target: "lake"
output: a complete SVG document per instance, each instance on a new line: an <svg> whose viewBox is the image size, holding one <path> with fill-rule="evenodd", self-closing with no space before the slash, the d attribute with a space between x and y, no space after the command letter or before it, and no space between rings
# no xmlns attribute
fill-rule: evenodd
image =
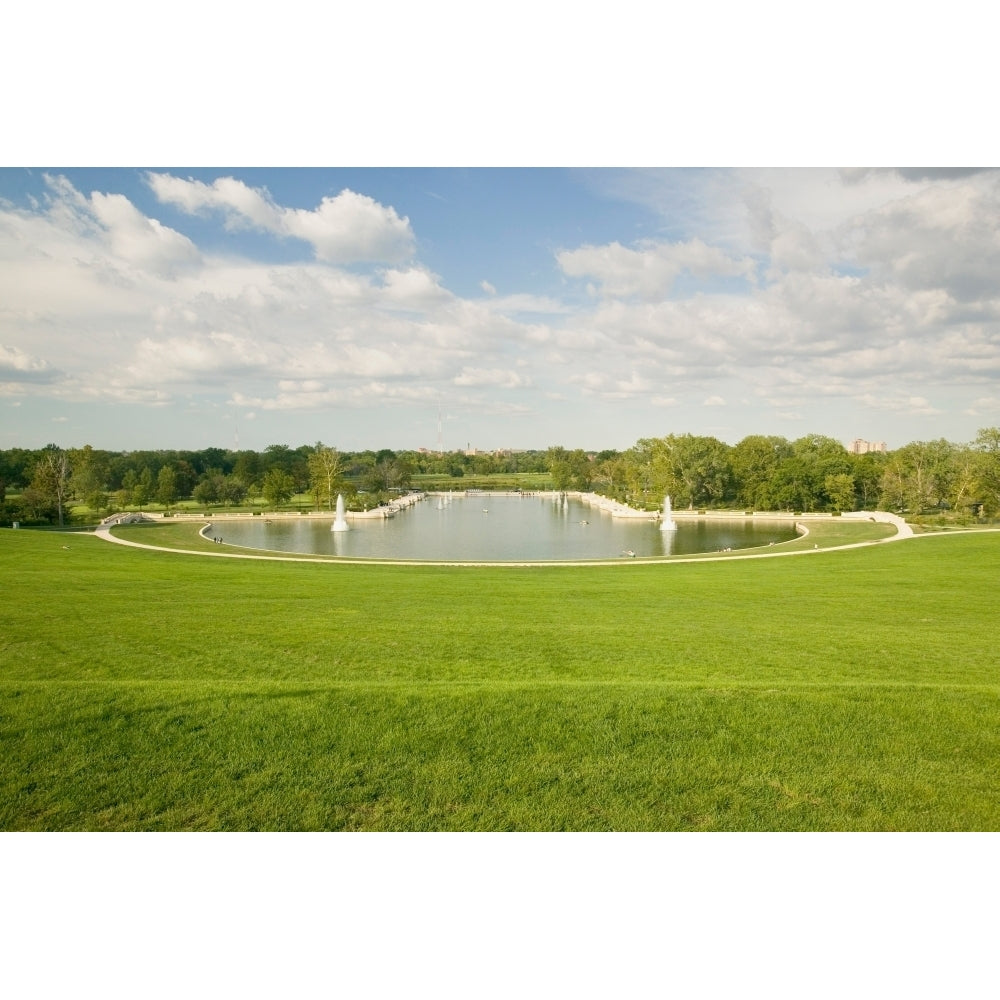
<svg viewBox="0 0 1000 1000"><path fill-rule="evenodd" d="M387 519L349 520L350 531L331 532L332 518L247 519L219 521L209 534L221 535L226 543L262 549L355 558L451 561L572 561L653 557L690 554L764 546L796 538L793 520L755 522L749 518L677 520L677 531L662 532L655 520L616 518L577 499L554 496L468 494L442 498L431 496Z"/></svg>

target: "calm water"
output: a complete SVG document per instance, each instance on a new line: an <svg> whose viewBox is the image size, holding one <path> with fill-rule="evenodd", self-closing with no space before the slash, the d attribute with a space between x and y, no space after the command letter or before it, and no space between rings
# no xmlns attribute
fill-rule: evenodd
<svg viewBox="0 0 1000 1000"><path fill-rule="evenodd" d="M332 518L275 519L269 524L260 518L217 522L211 533L221 535L227 543L264 549L357 558L465 561L507 561L574 560L628 558L629 550L639 557L689 554L761 546L796 538L792 520L759 524L744 519L680 522L675 532L660 532L657 521L617 519L577 500L529 496L471 496L454 498L439 507L439 498L430 497L388 519L350 521L350 531L331 533Z"/></svg>

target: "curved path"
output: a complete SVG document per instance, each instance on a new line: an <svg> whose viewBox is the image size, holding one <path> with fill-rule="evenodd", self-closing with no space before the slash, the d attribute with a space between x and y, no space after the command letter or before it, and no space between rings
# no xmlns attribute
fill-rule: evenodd
<svg viewBox="0 0 1000 1000"><path fill-rule="evenodd" d="M738 559L756 559L790 557L878 545L916 537L940 537L936 535L916 536L910 525L897 515L880 511L860 511L842 514L842 519L865 520L894 525L897 534L885 538L823 548L801 549L793 551L758 551L736 552L710 556L703 555L690 557L653 557L638 559L573 560L565 561L446 561L327 558L303 554L299 556L227 551L175 549L121 539L110 533L114 523L102 523L95 531L95 536L120 545L176 554L253 560L350 565L369 565L459 567L550 567L617 566L622 565L641 566L718 561ZM207 524L200 533L204 538L211 525ZM808 529L800 522L804 537L808 535Z"/></svg>

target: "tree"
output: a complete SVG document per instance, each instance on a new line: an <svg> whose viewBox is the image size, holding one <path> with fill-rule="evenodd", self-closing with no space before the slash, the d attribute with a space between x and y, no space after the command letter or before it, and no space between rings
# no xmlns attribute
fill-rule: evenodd
<svg viewBox="0 0 1000 1000"><path fill-rule="evenodd" d="M328 504L329 509L333 509L335 495L342 481L342 464L340 456L336 449L325 446L319 440L308 460L310 488L317 506L321 507L324 503Z"/></svg>
<svg viewBox="0 0 1000 1000"><path fill-rule="evenodd" d="M777 436L749 435L742 440L730 450L730 459L737 502L745 507L758 510L767 510L778 506L775 477L781 462L792 454L791 444L785 438Z"/></svg>
<svg viewBox="0 0 1000 1000"><path fill-rule="evenodd" d="M220 477L217 488L220 501L230 505L240 505L246 497L248 489L245 483L236 476L230 476Z"/></svg>
<svg viewBox="0 0 1000 1000"><path fill-rule="evenodd" d="M363 481L366 488L372 492L386 492L393 489L401 489L407 487L412 479L412 469L406 460L396 456L392 451L384 450L379 452L374 465L368 468L363 475Z"/></svg>
<svg viewBox="0 0 1000 1000"><path fill-rule="evenodd" d="M295 491L295 484L291 475L279 468L273 468L265 475L262 486L262 492L265 499L270 506L277 507L287 502L293 495Z"/></svg>
<svg viewBox="0 0 1000 1000"><path fill-rule="evenodd" d="M886 464L883 480L883 496L894 509L904 509L918 514L926 508L937 508L946 502L951 494L957 472L956 451L953 445L943 440L927 442L913 442L891 453Z"/></svg>
<svg viewBox="0 0 1000 1000"><path fill-rule="evenodd" d="M73 471L70 483L72 494L93 509L98 510L103 507L106 499L104 494L108 473L107 463L103 456L96 453L90 444L81 449L72 450L69 454L70 463Z"/></svg>
<svg viewBox="0 0 1000 1000"><path fill-rule="evenodd" d="M664 487L662 492L671 493L679 505L698 506L718 505L731 494L732 476L728 446L714 437L687 434L679 435L672 434L662 439L663 449L654 461L654 469L658 463L663 468L657 479Z"/></svg>
<svg viewBox="0 0 1000 1000"><path fill-rule="evenodd" d="M993 427L980 429L972 446L977 455L975 463L977 480L982 492L982 498L993 511L1000 507L1000 428Z"/></svg>
<svg viewBox="0 0 1000 1000"><path fill-rule="evenodd" d="M855 484L853 476L846 473L840 473L827 476L825 480L825 490L836 510L853 510L855 506Z"/></svg>
<svg viewBox="0 0 1000 1000"><path fill-rule="evenodd" d="M218 501L219 497L218 492L218 484L215 476L207 475L198 482L193 491L193 498L198 504L207 505Z"/></svg>
<svg viewBox="0 0 1000 1000"><path fill-rule="evenodd" d="M554 488L558 490L577 490L586 491L590 489L593 477L593 470L587 454L581 448L569 452L563 447L553 447L548 450L549 460L549 472L553 481Z"/></svg>
<svg viewBox="0 0 1000 1000"><path fill-rule="evenodd" d="M35 507L47 507L54 512L60 527L64 527L65 502L68 492L71 468L67 453L53 444L49 444L43 451L34 471L29 488L25 492L25 498L30 493Z"/></svg>
<svg viewBox="0 0 1000 1000"><path fill-rule="evenodd" d="M851 463L849 454L840 442L821 435L809 434L791 443L791 454L782 459L772 478L775 499L782 506L809 511L821 508L835 506L827 491L827 482L843 482L832 478L841 475L851 475Z"/></svg>
<svg viewBox="0 0 1000 1000"><path fill-rule="evenodd" d="M131 502L140 508L146 504L152 496L153 492L153 476L151 468L147 465L142 470L132 489L131 496Z"/></svg>
<svg viewBox="0 0 1000 1000"><path fill-rule="evenodd" d="M855 480L856 502L862 509L870 509L878 504L880 485L887 460L886 453L870 452L865 454L850 456L852 465L852 474Z"/></svg>
<svg viewBox="0 0 1000 1000"><path fill-rule="evenodd" d="M168 508L177 500L177 476L173 467L165 465L159 471L157 481L156 500Z"/></svg>

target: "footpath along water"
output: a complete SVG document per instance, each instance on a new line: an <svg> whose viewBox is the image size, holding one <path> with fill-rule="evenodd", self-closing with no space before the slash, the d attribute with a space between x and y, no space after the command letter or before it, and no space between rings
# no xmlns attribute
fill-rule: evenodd
<svg viewBox="0 0 1000 1000"><path fill-rule="evenodd" d="M797 537L793 519L754 522L750 518L677 520L677 531L661 532L656 517L620 518L575 498L556 495L501 495L472 493L447 497L432 495L387 519L350 519L348 531L331 532L332 518L243 519L220 522L217 529L228 544L275 551L318 554L354 558L465 561L553 561L656 557L742 549L779 543Z"/></svg>

